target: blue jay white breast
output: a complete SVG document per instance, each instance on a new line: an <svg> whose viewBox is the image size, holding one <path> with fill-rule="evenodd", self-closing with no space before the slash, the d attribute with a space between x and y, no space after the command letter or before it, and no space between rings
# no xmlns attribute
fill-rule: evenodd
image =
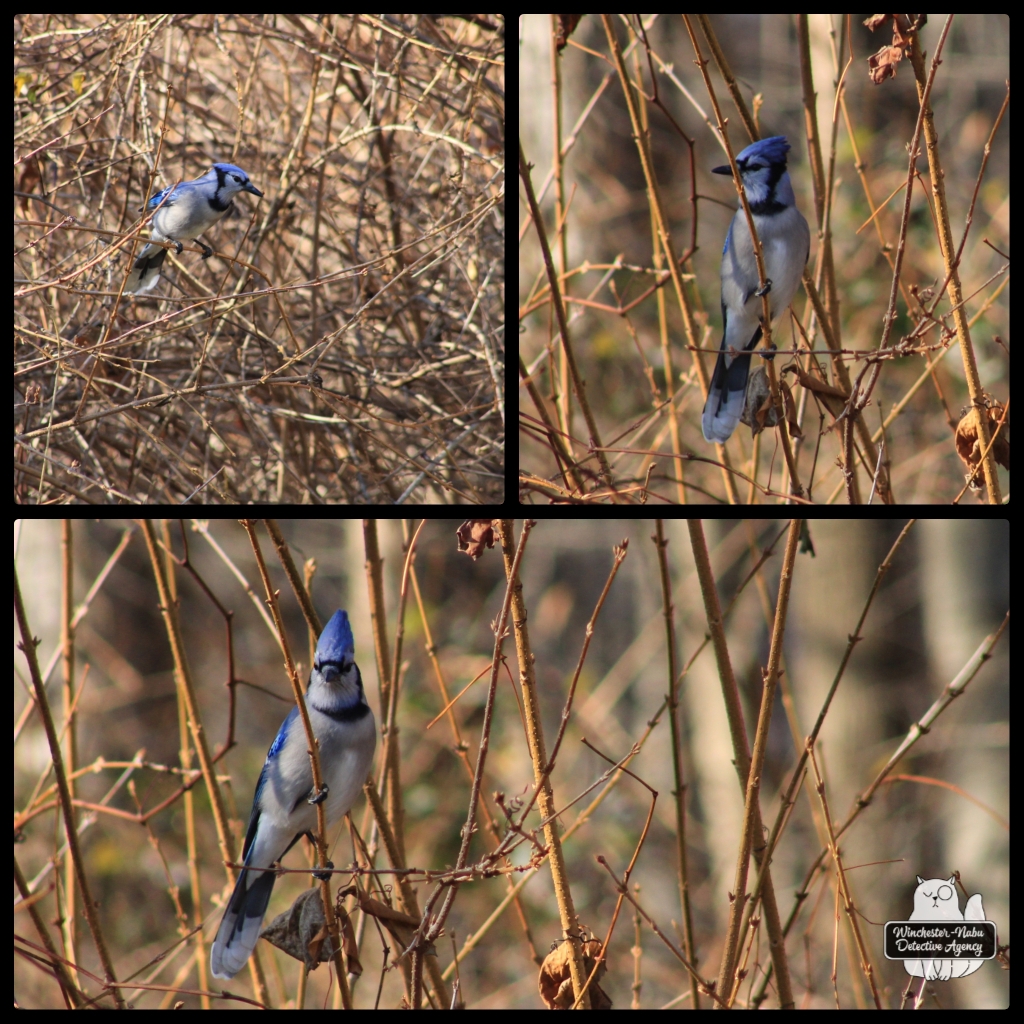
<svg viewBox="0 0 1024 1024"><path fill-rule="evenodd" d="M217 163L204 175L194 180L184 182L156 193L144 206L146 213L153 211L151 226L151 239L173 242L177 253L182 253L182 241L196 241L204 251L202 258L207 260L214 250L197 239L233 208L233 197L245 191L262 198L263 193L255 187L241 168L231 164ZM151 290L160 279L160 270L167 254L165 247L147 243L139 253L131 268L124 289L125 293L138 294Z"/></svg>
<svg viewBox="0 0 1024 1024"><path fill-rule="evenodd" d="M368 775L375 747L376 735L374 716L365 699L360 673L354 659L354 639L346 611L337 610L320 635L304 700L319 747L320 768L327 790L324 805L329 829L351 809ZM318 829L312 775L306 735L297 707L293 707L271 746L256 786L242 857L245 868L272 868L303 835L310 835ZM211 950L212 975L229 980L242 970L256 945L275 881L275 871L242 870L227 905Z"/></svg>
<svg viewBox="0 0 1024 1024"><path fill-rule="evenodd" d="M760 341L762 304L757 266L745 211L740 203L726 236L721 269L721 297L723 321L723 337L702 416L702 431L706 441L724 443L732 434L742 415L752 352ZM757 141L742 151L735 160L762 247L773 322L785 312L796 294L809 253L810 232L806 220L797 208L787 168L787 153L791 147L783 135ZM730 166L713 168L713 173L732 174Z"/></svg>

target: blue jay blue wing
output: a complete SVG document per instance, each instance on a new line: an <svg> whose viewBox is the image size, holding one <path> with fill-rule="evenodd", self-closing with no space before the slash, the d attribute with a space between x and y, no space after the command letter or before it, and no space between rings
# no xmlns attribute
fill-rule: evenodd
<svg viewBox="0 0 1024 1024"><path fill-rule="evenodd" d="M326 788L323 801L329 828L349 811L365 782L373 757L376 735L374 716L365 699L360 673L354 658L354 640L346 611L337 611L320 635L305 697L309 717L318 742L321 771ZM257 784L243 851L245 868L269 868L277 863L302 835L311 834L318 828L306 735L297 708L293 707L272 743ZM242 870L229 900L211 950L211 966L214 977L231 979L244 967L256 945L275 881L275 871Z"/></svg>
<svg viewBox="0 0 1024 1024"><path fill-rule="evenodd" d="M141 213L143 209L148 210L154 210L161 205L167 195L172 192L172 187L167 187L154 194L144 206L140 210ZM172 200L167 201L172 203Z"/></svg>

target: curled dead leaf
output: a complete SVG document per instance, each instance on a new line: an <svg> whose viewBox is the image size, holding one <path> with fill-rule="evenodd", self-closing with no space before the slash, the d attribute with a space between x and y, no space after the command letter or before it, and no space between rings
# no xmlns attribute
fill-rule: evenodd
<svg viewBox="0 0 1024 1024"><path fill-rule="evenodd" d="M541 996L549 1009L570 1009L575 1001L569 964L571 951L569 942L563 940L549 952L540 968L538 983ZM613 1003L598 983L606 970L606 964L601 960L596 974L586 993L590 1009L610 1009ZM583 942L583 964L588 977L593 971L596 959L601 953L602 943L595 938Z"/></svg>

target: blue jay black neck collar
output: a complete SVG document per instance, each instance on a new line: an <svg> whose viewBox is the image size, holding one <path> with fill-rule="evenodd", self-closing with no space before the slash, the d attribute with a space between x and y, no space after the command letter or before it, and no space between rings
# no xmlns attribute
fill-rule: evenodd
<svg viewBox="0 0 1024 1024"><path fill-rule="evenodd" d="M357 698L351 703L342 706L333 701L326 706L322 706L316 699L317 693L311 695L307 689L306 699L308 705L320 713L338 722L350 722L362 720L371 710L366 702L360 674L356 666L357 676ZM343 663L334 661L325 661L317 663L317 668L321 668L326 665L336 666L340 671L343 667Z"/></svg>
<svg viewBox="0 0 1024 1024"><path fill-rule="evenodd" d="M368 715L372 713L361 691L359 699L355 704L339 707L323 708L311 701L310 705L320 713L339 723L349 723L363 720Z"/></svg>

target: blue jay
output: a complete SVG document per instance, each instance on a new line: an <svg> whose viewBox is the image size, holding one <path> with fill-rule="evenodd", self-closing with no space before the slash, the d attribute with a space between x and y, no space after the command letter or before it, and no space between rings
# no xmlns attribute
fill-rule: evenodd
<svg viewBox="0 0 1024 1024"><path fill-rule="evenodd" d="M741 204L731 222L723 250L721 297L724 333L702 417L702 432L707 441L724 443L732 434L742 414L752 351L760 341L762 308L756 259L745 213ZM786 167L789 144L783 135L756 141L737 155L736 162L762 247L773 322L787 310L796 292L809 254L810 233L806 220L795 206L795 197ZM713 173L732 174L729 165L713 168ZM729 355L730 347L741 354Z"/></svg>
<svg viewBox="0 0 1024 1024"><path fill-rule="evenodd" d="M216 163L201 177L158 192L144 206L145 211L156 211L151 222L151 237L158 241L173 241L178 255L182 252L182 240L195 240L204 251L202 258L207 260L215 251L197 238L223 217L233 206L232 197L243 190L261 198L264 194L252 184L244 171L232 164ZM134 263L124 289L125 293L140 293L152 289L159 279L161 266L167 254L167 248L145 244Z"/></svg>
<svg viewBox="0 0 1024 1024"><path fill-rule="evenodd" d="M366 780L374 752L376 736L374 716L365 699L360 672L354 660L354 639L346 611L337 610L319 637L305 699L319 747L320 766L327 791L325 812L329 828L349 811ZM318 828L307 739L296 706L292 708L271 746L258 781L243 849L244 866L269 869L304 835L310 835ZM249 872L243 868L225 910L210 955L213 976L229 980L243 969L258 941L261 925L275 883L275 870Z"/></svg>

